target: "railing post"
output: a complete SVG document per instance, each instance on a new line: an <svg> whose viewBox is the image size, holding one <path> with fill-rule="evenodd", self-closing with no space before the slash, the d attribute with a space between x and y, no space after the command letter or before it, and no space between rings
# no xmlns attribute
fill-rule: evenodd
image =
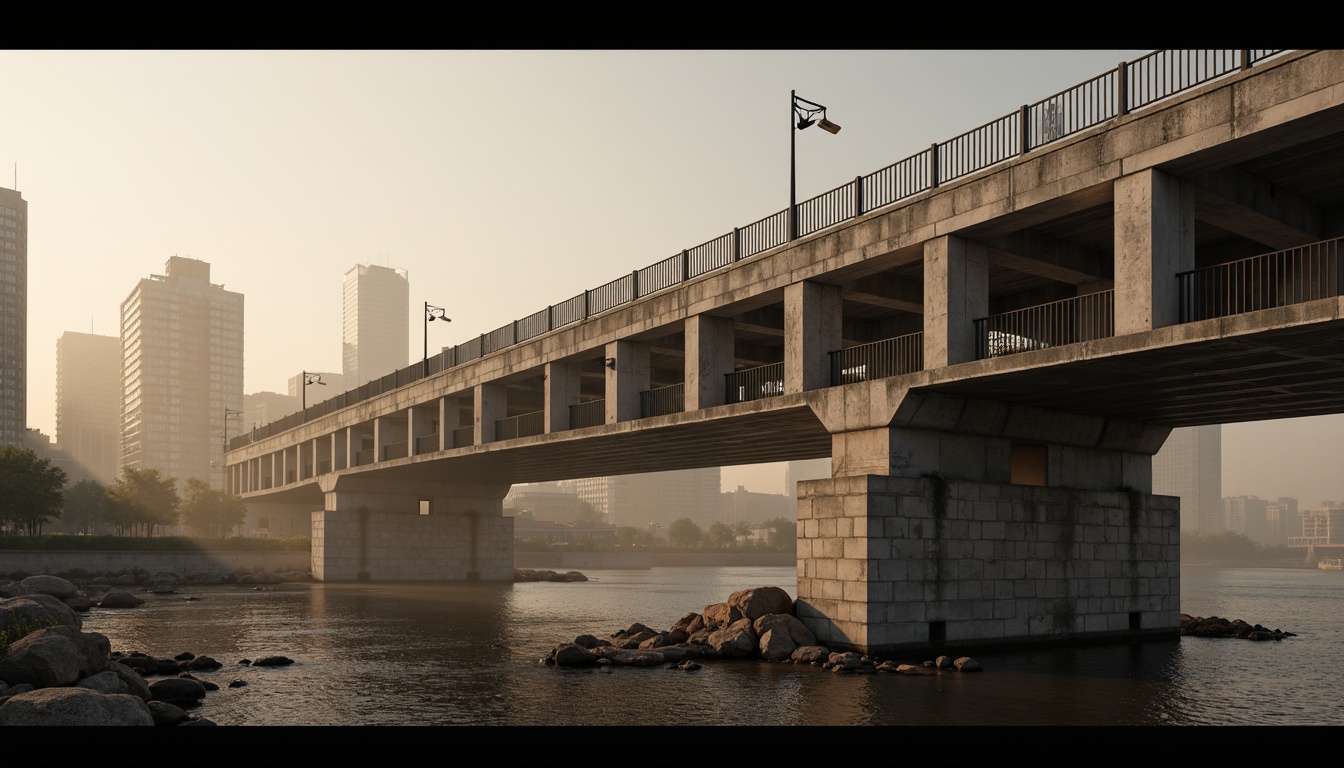
<svg viewBox="0 0 1344 768"><path fill-rule="evenodd" d="M1251 53L1250 49L1243 49L1240 51L1241 57L1241 70L1244 71L1251 67L1250 58Z"/></svg>
<svg viewBox="0 0 1344 768"><path fill-rule="evenodd" d="M632 271L632 288L631 299L632 301L639 298L639 270Z"/></svg>
<svg viewBox="0 0 1344 768"><path fill-rule="evenodd" d="M1030 122L1029 108L1026 104L1020 107L1020 115L1019 119L1020 127L1020 154L1026 154L1030 148Z"/></svg>
<svg viewBox="0 0 1344 768"><path fill-rule="evenodd" d="M930 155L930 164L929 171L931 188L936 188L939 186L938 171L938 143L931 144Z"/></svg>
<svg viewBox="0 0 1344 768"><path fill-rule="evenodd" d="M684 282L689 279L689 259L688 250L684 249L681 253L681 280L678 282Z"/></svg>
<svg viewBox="0 0 1344 768"><path fill-rule="evenodd" d="M553 305L548 305L547 314L547 331L550 331L554 329L553 316Z"/></svg>
<svg viewBox="0 0 1344 768"><path fill-rule="evenodd" d="M856 176L854 184L854 211L853 218L859 217L863 212L863 193L862 176Z"/></svg>
<svg viewBox="0 0 1344 768"><path fill-rule="evenodd" d="M510 343L514 344L518 343L518 321L515 319L512 323L512 338Z"/></svg>
<svg viewBox="0 0 1344 768"><path fill-rule="evenodd" d="M731 260L734 262L740 261L741 257L740 228L734 227L732 235L732 247Z"/></svg>
<svg viewBox="0 0 1344 768"><path fill-rule="evenodd" d="M583 318L586 320L589 316L590 290L585 290L584 294L583 311Z"/></svg>
<svg viewBox="0 0 1344 768"><path fill-rule="evenodd" d="M1121 116L1129 113L1128 96L1128 85L1129 75L1127 62L1122 61L1118 66L1117 71L1117 89L1116 93L1117 115Z"/></svg>

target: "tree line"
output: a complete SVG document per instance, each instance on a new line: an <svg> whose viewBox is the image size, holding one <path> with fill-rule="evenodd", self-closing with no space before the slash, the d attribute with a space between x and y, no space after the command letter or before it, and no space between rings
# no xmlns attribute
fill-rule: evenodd
<svg viewBox="0 0 1344 768"><path fill-rule="evenodd" d="M766 551L792 551L796 548L797 522L780 517L757 524L741 521L734 523L715 522L705 529L691 519L683 517L669 523L664 537L659 528L618 527L615 532L617 545L626 546L655 547L669 546L684 549L716 549L723 550L754 549ZM766 529L770 532L764 540L752 540L753 529Z"/></svg>
<svg viewBox="0 0 1344 768"><path fill-rule="evenodd" d="M210 487L206 482L192 477L185 481L183 495L178 493L177 480L154 469L123 468L119 477L107 487L89 479L67 485L68 475L48 459L39 457L34 451L13 446L0 447L0 533L40 535L44 526L60 520L80 535L111 527L118 535L151 537L168 527L184 522L200 536L223 538L244 521L246 512L242 498Z"/></svg>

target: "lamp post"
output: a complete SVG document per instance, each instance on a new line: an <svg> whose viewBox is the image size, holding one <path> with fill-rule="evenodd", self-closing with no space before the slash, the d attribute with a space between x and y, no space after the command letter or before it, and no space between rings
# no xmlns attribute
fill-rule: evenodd
<svg viewBox="0 0 1344 768"><path fill-rule="evenodd" d="M424 307L424 353L422 367L422 377L428 376L428 355L427 332L428 321L441 320L445 322L451 322L451 319L445 316L446 309L431 305L425 302Z"/></svg>
<svg viewBox="0 0 1344 768"><path fill-rule="evenodd" d="M228 433L229 417L234 416L241 417L241 412L236 410L230 409L226 407L224 410L224 448L226 452L228 448Z"/></svg>
<svg viewBox="0 0 1344 768"><path fill-rule="evenodd" d="M326 386L325 382L321 381L321 374L315 373L311 373L304 371L303 376L302 396L303 409L306 413L306 389L308 385L316 384Z"/></svg>
<svg viewBox="0 0 1344 768"><path fill-rule="evenodd" d="M826 119L826 107L797 96L795 91L791 91L791 135L790 194L788 214L788 237L790 241L798 238L798 231L796 211L796 132L807 128L814 124L832 134L837 134L842 127Z"/></svg>

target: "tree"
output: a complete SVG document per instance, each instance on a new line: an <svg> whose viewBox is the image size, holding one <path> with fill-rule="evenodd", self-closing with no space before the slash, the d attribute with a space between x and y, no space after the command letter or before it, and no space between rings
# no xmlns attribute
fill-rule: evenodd
<svg viewBox="0 0 1344 768"><path fill-rule="evenodd" d="M233 528L241 524L247 515L243 500L235 495L209 487L207 483L196 478L189 478L186 484L186 495L181 507L183 520L201 535L222 538L228 535Z"/></svg>
<svg viewBox="0 0 1344 768"><path fill-rule="evenodd" d="M796 549L797 533L797 522L795 521L780 517L767 520L763 523L764 527L771 529L771 533L769 542L772 549L783 551Z"/></svg>
<svg viewBox="0 0 1344 768"><path fill-rule="evenodd" d="M693 521L688 518L680 518L670 524L668 530L668 539L672 545L680 547L695 547L701 544L704 534L703 530Z"/></svg>
<svg viewBox="0 0 1344 768"><path fill-rule="evenodd" d="M708 534L710 541L716 546L723 548L730 548L734 546L737 540L737 537L733 527L721 522L716 522L711 525Z"/></svg>
<svg viewBox="0 0 1344 768"><path fill-rule="evenodd" d="M43 524L60 517L67 478L66 473L47 459L38 457L34 451L11 446L2 446L0 450L0 527L33 535L40 534Z"/></svg>
<svg viewBox="0 0 1344 768"><path fill-rule="evenodd" d="M622 526L615 529L617 545L626 547L635 546L649 547L657 545L658 539L651 530L630 526Z"/></svg>
<svg viewBox="0 0 1344 768"><path fill-rule="evenodd" d="M64 511L62 517L63 522L73 526L76 533L85 534L92 533L96 526L104 523L108 502L106 488L95 481L86 479L73 484L65 492Z"/></svg>
<svg viewBox="0 0 1344 768"><path fill-rule="evenodd" d="M178 520L180 501L175 485L175 478L161 476L158 470L124 467L121 476L108 490L109 505L106 518L121 531L139 532L144 531L146 537L152 537L155 527L171 525Z"/></svg>

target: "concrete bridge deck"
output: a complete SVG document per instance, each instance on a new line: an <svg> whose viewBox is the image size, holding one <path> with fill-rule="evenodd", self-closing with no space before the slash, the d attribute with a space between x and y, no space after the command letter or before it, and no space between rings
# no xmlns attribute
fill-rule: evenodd
<svg viewBox="0 0 1344 768"><path fill-rule="evenodd" d="M641 296L635 272L629 300L524 339L514 323L510 344L327 412L312 412L234 441L227 456L229 485L250 503L312 515L318 578L492 578L511 546L499 503L511 483L831 456L833 479L800 484L799 614L831 643L869 649L934 644L1170 635L1179 628L1176 500L1151 496L1151 459L1173 427L1344 412L1344 51L1288 52L1113 117L1000 161L865 213L856 183L854 216L690 278L685 254L679 278ZM952 160L932 152L933 177ZM1022 134L1034 107L1022 108Z"/></svg>

